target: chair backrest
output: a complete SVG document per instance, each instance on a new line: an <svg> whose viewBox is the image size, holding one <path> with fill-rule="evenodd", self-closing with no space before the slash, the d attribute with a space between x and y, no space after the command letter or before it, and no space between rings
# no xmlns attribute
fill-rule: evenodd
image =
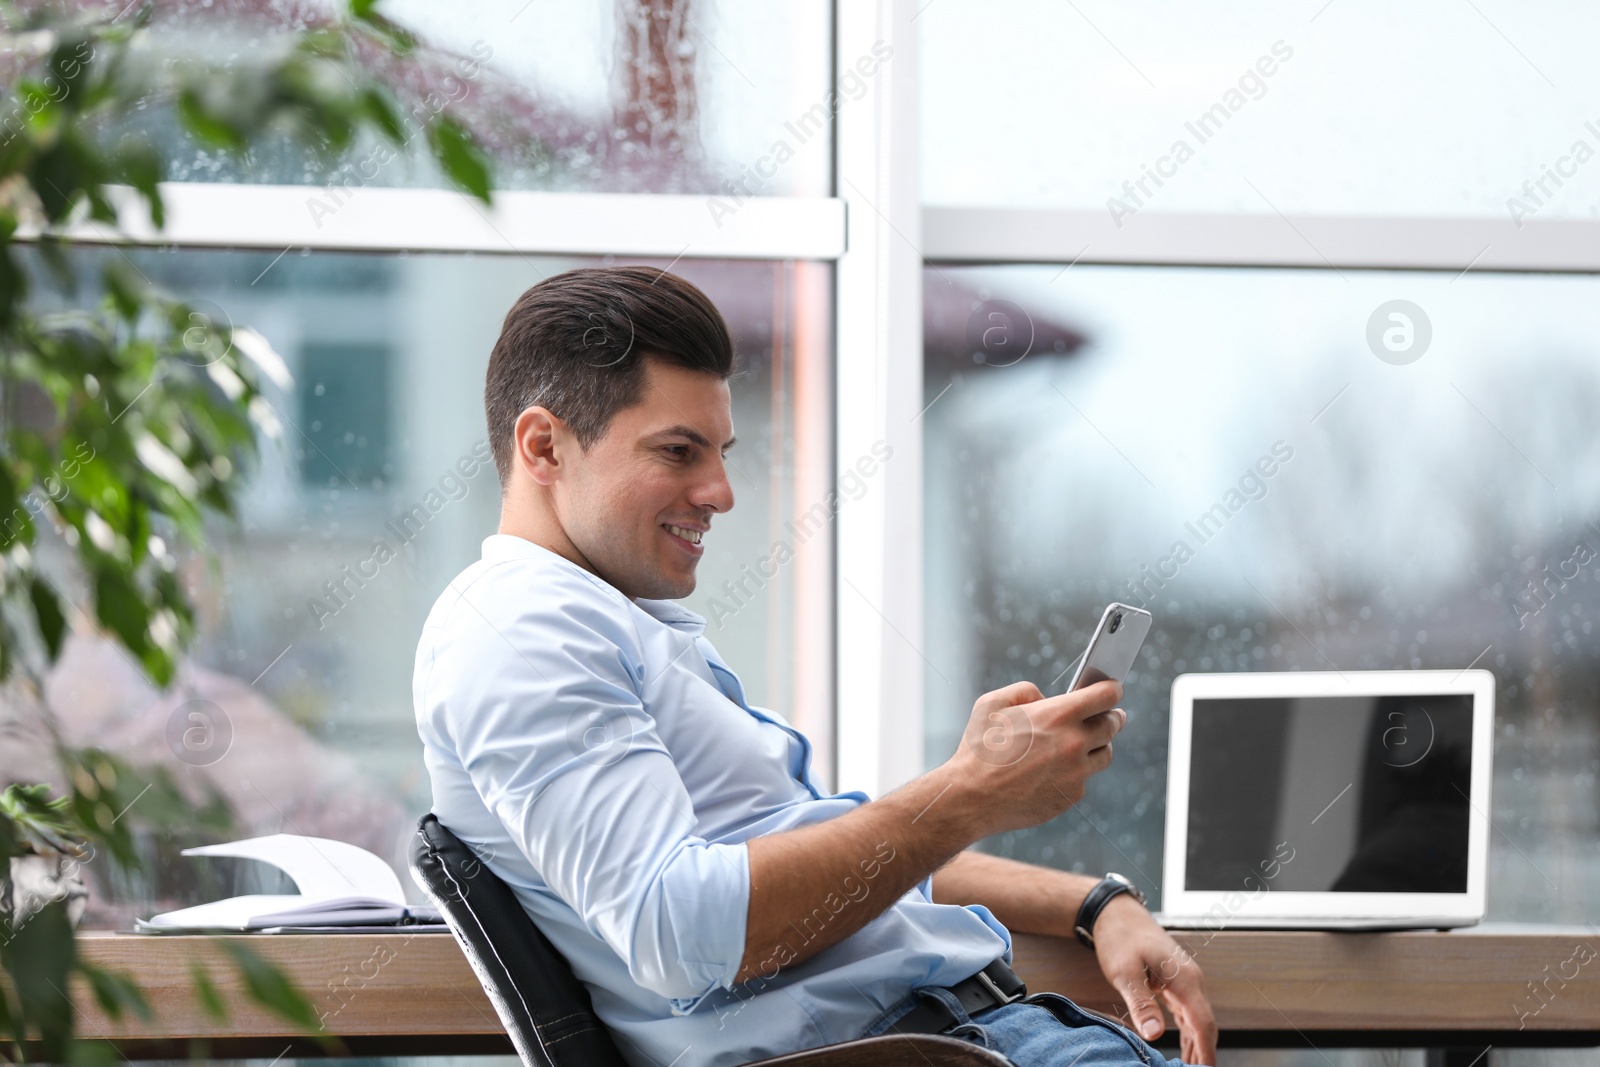
<svg viewBox="0 0 1600 1067"><path fill-rule="evenodd" d="M524 1064L534 1067L627 1067L609 1032L594 1013L586 987L574 975L567 961L539 930L512 891L430 812L420 820L408 861L413 877L442 913L495 1008Z"/></svg>

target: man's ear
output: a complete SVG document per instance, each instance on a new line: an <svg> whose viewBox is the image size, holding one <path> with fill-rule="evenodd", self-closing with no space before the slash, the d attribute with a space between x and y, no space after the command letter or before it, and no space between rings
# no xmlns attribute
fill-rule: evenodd
<svg viewBox="0 0 1600 1067"><path fill-rule="evenodd" d="M518 417L513 430L514 463L536 483L548 486L557 480L574 439L564 422L541 406L526 408Z"/></svg>

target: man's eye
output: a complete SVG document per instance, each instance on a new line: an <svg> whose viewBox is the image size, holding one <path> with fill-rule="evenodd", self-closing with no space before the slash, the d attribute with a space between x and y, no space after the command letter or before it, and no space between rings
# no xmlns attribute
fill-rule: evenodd
<svg viewBox="0 0 1600 1067"><path fill-rule="evenodd" d="M689 446L683 445L676 445L672 446L667 446L666 450L678 458L687 458L690 452Z"/></svg>

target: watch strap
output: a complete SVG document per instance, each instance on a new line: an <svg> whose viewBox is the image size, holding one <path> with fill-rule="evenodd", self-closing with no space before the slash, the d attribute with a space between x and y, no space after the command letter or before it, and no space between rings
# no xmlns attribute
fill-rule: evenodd
<svg viewBox="0 0 1600 1067"><path fill-rule="evenodd" d="M1128 880L1120 876L1108 874L1089 891L1079 909L1074 926L1075 937L1085 946L1092 949L1094 945L1093 931L1096 921L1106 905L1119 894L1128 893L1143 904L1144 896Z"/></svg>

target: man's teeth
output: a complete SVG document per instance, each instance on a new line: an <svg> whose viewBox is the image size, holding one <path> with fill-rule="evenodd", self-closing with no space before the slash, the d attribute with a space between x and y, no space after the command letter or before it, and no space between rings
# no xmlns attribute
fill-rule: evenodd
<svg viewBox="0 0 1600 1067"><path fill-rule="evenodd" d="M672 534L697 545L701 542L702 532L677 526L667 525L665 528Z"/></svg>

